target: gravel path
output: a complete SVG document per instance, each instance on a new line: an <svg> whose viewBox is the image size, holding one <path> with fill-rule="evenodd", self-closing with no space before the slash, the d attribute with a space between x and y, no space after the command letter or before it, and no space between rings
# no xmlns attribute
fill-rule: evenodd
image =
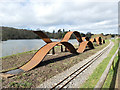
<svg viewBox="0 0 120 90"><path fill-rule="evenodd" d="M80 74L68 84L65 88L79 88L81 84L85 82L93 72L96 67L104 60L104 57L105 59L114 45L113 41L112 43L111 41L110 44L106 47L100 51L90 57L89 57L86 59L80 62L72 67L61 73L51 78L43 83L36 88L51 88L57 84L57 83L61 81L66 77L76 70L81 66L85 64L85 63L89 61L94 57L96 56L105 49L109 46L111 46L99 59L98 57L98 61L97 59L91 66L90 64L90 68L89 66L85 71Z"/></svg>

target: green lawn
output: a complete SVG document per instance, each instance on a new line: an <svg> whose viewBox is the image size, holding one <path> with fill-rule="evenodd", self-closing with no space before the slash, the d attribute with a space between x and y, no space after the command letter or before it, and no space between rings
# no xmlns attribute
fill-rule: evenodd
<svg viewBox="0 0 120 90"><path fill-rule="evenodd" d="M32 51L28 51L20 53L10 55L6 56L0 57L1 58L3 59L11 56L15 56L26 53L34 53L38 51L39 50L30 50Z"/></svg>
<svg viewBox="0 0 120 90"><path fill-rule="evenodd" d="M115 44L107 57L107 58L104 59L97 67L89 78L90 79L86 80L86 81L82 86L81 84L80 88L94 88L97 83L99 80L102 74L106 68L110 60L118 48L118 40L112 40ZM107 82L104 87L108 87L109 84ZM117 56L116 60L118 58Z"/></svg>
<svg viewBox="0 0 120 90"><path fill-rule="evenodd" d="M103 88L114 88L117 74L118 64L119 60L118 59L120 58L118 58L120 55L120 51L117 56L116 56L114 60L114 65L113 63L114 67L113 65L109 72L106 80L103 86ZM120 42L120 39L118 39L118 42Z"/></svg>
<svg viewBox="0 0 120 90"><path fill-rule="evenodd" d="M107 78L103 86L103 88L114 88L116 79L117 72L118 64L118 55L117 55L114 60L114 65L110 70L108 74Z"/></svg>

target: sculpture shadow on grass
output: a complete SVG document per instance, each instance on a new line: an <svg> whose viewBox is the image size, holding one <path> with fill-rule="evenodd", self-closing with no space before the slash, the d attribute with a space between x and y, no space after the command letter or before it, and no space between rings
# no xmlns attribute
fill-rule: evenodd
<svg viewBox="0 0 120 90"><path fill-rule="evenodd" d="M71 57L78 56L80 54L71 54L71 53L68 55L62 56L51 59L45 60L44 62L44 60L40 63L34 68L32 69L38 68L42 66L49 65L47 64L53 63L64 60Z"/></svg>

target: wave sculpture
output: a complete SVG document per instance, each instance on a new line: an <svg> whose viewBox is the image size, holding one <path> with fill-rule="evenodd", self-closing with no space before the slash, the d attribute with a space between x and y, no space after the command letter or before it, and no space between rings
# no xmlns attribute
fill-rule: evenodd
<svg viewBox="0 0 120 90"><path fill-rule="evenodd" d="M59 45L64 45L70 53L76 54L83 53L86 49L86 47L89 47L89 49L94 49L93 42L95 42L100 45L101 43L102 45L102 41L101 37L99 37L92 39L88 40L90 39L86 37L81 37L80 33L76 31L71 31L66 33L63 39L59 42L54 42L49 38L48 37L48 36L41 31L32 31L35 33L42 39L47 43L48 44L46 44L38 50L28 62L22 66L17 69L2 73L0 75L7 78L10 77L11 77L18 74L22 72L28 71L32 69L38 65L45 57L49 52L52 49L56 46ZM79 43L79 45L78 49L74 49L76 48L70 43L68 41L70 38L72 34L74 34L76 38Z"/></svg>
<svg viewBox="0 0 120 90"><path fill-rule="evenodd" d="M47 43L47 44L52 42L52 41L44 32L40 31L32 31L39 36L43 41ZM63 52L63 48L62 44L58 44L58 46L61 46L61 52ZM55 51L53 46L52 50L52 54L55 54ZM48 53L49 55L49 52Z"/></svg>

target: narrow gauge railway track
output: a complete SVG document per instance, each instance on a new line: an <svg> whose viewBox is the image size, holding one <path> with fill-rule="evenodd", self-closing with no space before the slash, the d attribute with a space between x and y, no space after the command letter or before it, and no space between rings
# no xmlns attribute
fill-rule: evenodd
<svg viewBox="0 0 120 90"><path fill-rule="evenodd" d="M111 45L109 44L107 48L106 48L96 56L90 60L82 66L69 75L63 79L63 80L59 82L49 90L52 90L56 88L62 89L63 88L68 84L76 77L81 73L86 70L89 66L99 58L101 57L99 56L101 56L109 49Z"/></svg>

